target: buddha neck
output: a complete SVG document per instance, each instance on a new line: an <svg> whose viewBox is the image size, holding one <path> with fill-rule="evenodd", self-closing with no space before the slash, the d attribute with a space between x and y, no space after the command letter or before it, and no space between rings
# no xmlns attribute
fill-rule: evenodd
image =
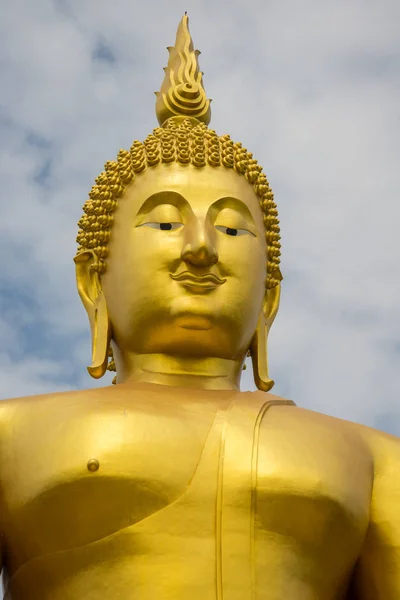
<svg viewBox="0 0 400 600"><path fill-rule="evenodd" d="M212 357L202 358L175 356L160 354L146 354L118 353L119 357L115 356L117 368L117 382L126 384L138 382L147 383L153 383L165 385L208 390L239 390L242 367L242 361L237 361Z"/></svg>

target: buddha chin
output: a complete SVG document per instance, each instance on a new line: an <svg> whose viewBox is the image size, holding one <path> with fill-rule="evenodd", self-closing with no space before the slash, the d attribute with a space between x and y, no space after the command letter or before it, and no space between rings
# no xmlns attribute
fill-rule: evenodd
<svg viewBox="0 0 400 600"><path fill-rule="evenodd" d="M257 323L253 313L249 313L241 306L234 307L218 299L219 294L223 295L223 289L216 289L207 294L197 294L180 289L179 295L168 294L164 287L162 298L155 296L141 307L136 304L132 309L131 318L127 320L128 311L126 310L113 318L111 310L111 321L114 341L120 352L128 352L136 354L164 354L189 357L215 357L234 360L244 356L256 328ZM145 310L151 306L151 311ZM243 319L237 319L241 314Z"/></svg>

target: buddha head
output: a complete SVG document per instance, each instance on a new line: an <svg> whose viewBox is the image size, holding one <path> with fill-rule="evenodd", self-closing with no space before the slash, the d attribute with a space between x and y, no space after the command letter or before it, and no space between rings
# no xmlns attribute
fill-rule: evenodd
<svg viewBox="0 0 400 600"><path fill-rule="evenodd" d="M135 141L129 151L120 150L117 160L108 162L89 194L79 226L77 254L75 258L78 290L90 321L92 337L92 365L87 368L91 376L99 378L108 370L117 370L116 383L125 382L143 361L143 357L156 357L160 364L168 357L177 370L182 363L202 364L207 371L208 358L232 364L237 387L246 356L251 355L255 382L259 389L268 391L274 383L268 378L267 357L267 337L279 306L281 274L279 269L280 239L276 205L267 178L251 153L225 135L219 137L210 127L210 101L206 96L198 63L198 51L194 51L186 14L179 24L175 46L168 49L170 54L164 81L157 96L156 112L160 126L142 142Z"/></svg>

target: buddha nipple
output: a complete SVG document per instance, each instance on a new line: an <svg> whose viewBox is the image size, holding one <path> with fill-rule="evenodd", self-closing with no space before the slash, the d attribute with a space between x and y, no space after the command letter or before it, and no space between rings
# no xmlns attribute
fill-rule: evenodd
<svg viewBox="0 0 400 600"><path fill-rule="evenodd" d="M90 472L94 472L98 470L99 468L99 462L98 460L93 458L94 459L90 459L87 464L87 467Z"/></svg>

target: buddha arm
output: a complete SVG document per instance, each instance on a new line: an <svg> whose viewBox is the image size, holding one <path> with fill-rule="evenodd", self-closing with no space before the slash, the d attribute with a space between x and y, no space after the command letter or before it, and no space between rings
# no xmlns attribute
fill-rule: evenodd
<svg viewBox="0 0 400 600"><path fill-rule="evenodd" d="M370 523L364 543L360 559L356 567L353 584L355 600L400 600L400 439L375 431L372 447L375 458L375 468L374 483L371 504Z"/></svg>

